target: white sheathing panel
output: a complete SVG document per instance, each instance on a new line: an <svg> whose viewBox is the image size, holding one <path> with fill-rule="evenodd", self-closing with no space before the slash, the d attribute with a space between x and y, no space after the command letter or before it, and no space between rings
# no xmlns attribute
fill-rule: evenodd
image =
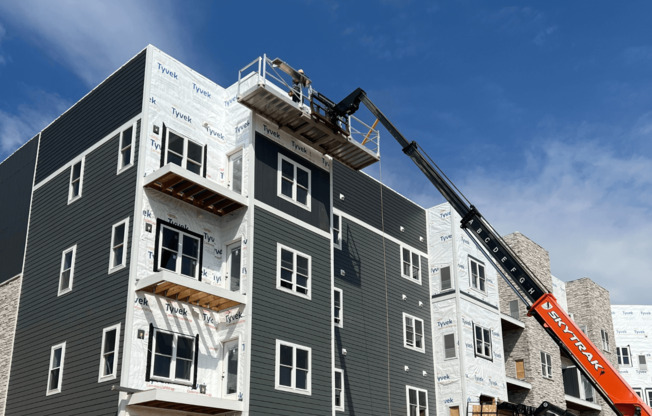
<svg viewBox="0 0 652 416"><path fill-rule="evenodd" d="M567 313L568 311L566 284L565 282L559 279L554 276L551 276L552 280L552 292L554 296L555 296L559 304Z"/></svg>
<svg viewBox="0 0 652 416"><path fill-rule="evenodd" d="M615 343L617 347L629 347L631 355L631 361L630 365L619 365L619 372L633 388L641 388L645 394L645 389L652 389L652 305L613 305L611 306L615 337ZM639 360L639 355L644 355L646 358L647 370L642 369Z"/></svg>
<svg viewBox="0 0 652 416"><path fill-rule="evenodd" d="M458 406L464 411L467 401L477 401L480 395L492 396L503 400L507 400L503 347L496 271L466 233L459 227L460 216L452 210L449 204L442 204L428 210L428 250L430 269L431 292L435 296L432 301L433 331L438 414L449 414L449 406ZM492 359L475 356L475 347L474 324L490 330L492 345ZM470 256L485 265L485 292L472 287L469 267ZM455 333L456 349L456 358L445 359L444 336L451 333ZM441 268L451 266L452 289L441 291Z"/></svg>

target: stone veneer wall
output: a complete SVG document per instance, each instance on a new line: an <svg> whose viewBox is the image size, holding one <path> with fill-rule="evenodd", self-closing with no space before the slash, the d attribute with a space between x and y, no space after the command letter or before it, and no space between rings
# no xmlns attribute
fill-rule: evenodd
<svg viewBox="0 0 652 416"><path fill-rule="evenodd" d="M7 394L11 361L16 325L16 321L20 295L20 289L22 281L22 276L19 276L0 284L0 304L3 306L0 309L0 416L4 416Z"/></svg>
<svg viewBox="0 0 652 416"><path fill-rule="evenodd" d="M515 360L523 359L525 367L525 381L532 385L532 389L510 390L509 395L510 401L538 407L544 400L566 409L560 352L559 347L534 318L526 316L526 308L519 300L519 310L520 320L525 323L525 328L503 329L503 333L507 376L516 378L515 365ZM520 233L512 233L503 239L546 287L552 288L552 280L550 270L550 262L548 252ZM519 299L513 291L501 277L499 281L499 289L501 312L509 315L509 301ZM552 363L552 379L544 378L542 374L541 363L541 351L550 354Z"/></svg>

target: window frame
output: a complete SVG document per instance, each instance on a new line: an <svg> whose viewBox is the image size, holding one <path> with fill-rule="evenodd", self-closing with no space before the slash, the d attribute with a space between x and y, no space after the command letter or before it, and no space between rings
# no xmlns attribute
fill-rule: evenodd
<svg viewBox="0 0 652 416"><path fill-rule="evenodd" d="M242 195L244 190L244 181L243 183L244 175L244 153L243 148L244 147L240 146L235 149L227 154L228 173L227 182L227 188L238 194ZM233 186L234 170L234 161L239 158L242 162L241 161L240 182L240 191L235 190Z"/></svg>
<svg viewBox="0 0 652 416"><path fill-rule="evenodd" d="M481 261L471 256L468 256L469 260L469 271L470 287L474 290L478 291L485 294L487 293L486 280L486 269L485 264ZM473 267L474 263L477 267L478 272L475 276L473 272ZM480 267L482 270L482 276L480 276Z"/></svg>
<svg viewBox="0 0 652 416"><path fill-rule="evenodd" d="M638 366L640 371L647 371L647 358L645 354L639 354L638 357ZM644 359L642 360L641 361L641 356Z"/></svg>
<svg viewBox="0 0 652 416"><path fill-rule="evenodd" d="M342 235L341 231L342 225L342 216L338 214L332 213L332 230L333 248L341 250L342 248ZM337 228L336 225L336 217L337 219Z"/></svg>
<svg viewBox="0 0 652 416"><path fill-rule="evenodd" d="M446 265L439 268L439 275L440 291L449 291L454 289L455 288L454 283L454 281L452 273L452 269L450 265ZM448 280L449 286L445 288L444 287L444 280L443 273L444 269L448 269Z"/></svg>
<svg viewBox="0 0 652 416"><path fill-rule="evenodd" d="M336 368L334 370L333 395L333 406L335 411L345 411L345 402L344 398L345 396L344 373L342 369ZM338 379L340 384L339 393L340 404L337 403L337 394L338 390L337 383Z"/></svg>
<svg viewBox="0 0 652 416"><path fill-rule="evenodd" d="M127 253L128 239L129 233L130 217L128 217L117 223L112 226L109 265L108 273L110 274L126 267ZM119 264L113 265L115 258L115 245L116 229L123 224L125 225L124 229L124 233L122 243L123 248L122 253L122 258Z"/></svg>
<svg viewBox="0 0 652 416"><path fill-rule="evenodd" d="M242 239L238 238L229 242L225 245L227 258L225 264L226 262L226 273L225 273L229 280L226 287L230 292L240 293L242 288L242 275L243 253L243 248ZM232 273L233 257L232 253L234 248L238 247L240 252L240 262L238 266L239 273L238 280L239 278L238 289L234 290L232 288Z"/></svg>
<svg viewBox="0 0 652 416"><path fill-rule="evenodd" d="M343 293L342 289L335 287L333 291L333 323L336 327L343 328L343 315L344 311L343 302ZM337 305L336 300L336 294L339 293L339 306ZM335 313L337 311L340 313Z"/></svg>
<svg viewBox="0 0 652 416"><path fill-rule="evenodd" d="M420 285L422 284L422 261L421 256L416 250L404 245L400 246L401 275L402 277ZM413 278L414 272L414 263L413 265L414 255L418 260L417 270L418 278ZM411 275L405 273L405 266L407 265L412 273ZM405 254L406 250L409 254L409 262L405 262Z"/></svg>
<svg viewBox="0 0 652 416"><path fill-rule="evenodd" d="M416 394L417 403L415 403L416 411L415 415L421 415L421 404L419 400L419 393L424 391L425 395L425 411L424 416L429 416L428 395L428 390L415 387L414 386L406 385L406 394L407 416L411 415L411 408L412 404L410 401L410 390L415 390Z"/></svg>
<svg viewBox="0 0 652 416"><path fill-rule="evenodd" d="M541 369L542 378L543 377L549 379L553 379L552 374L552 365L551 354L548 353L544 351L540 351Z"/></svg>
<svg viewBox="0 0 652 416"><path fill-rule="evenodd" d="M68 196L68 205L76 201L82 197L83 185L84 180L85 160L85 155L79 159L77 159L71 164L70 171L69 179ZM75 166L80 164L80 171L79 178L77 179L73 177ZM79 182L78 193L77 195L73 195L73 183L77 181Z"/></svg>
<svg viewBox="0 0 652 416"><path fill-rule="evenodd" d="M61 261L57 297L61 296L66 294L72 291L76 258L77 245L76 244L62 251ZM67 253L72 252L71 263L70 269L65 269L70 271L68 279L68 285L66 288L62 288L62 279L64 270L65 258Z"/></svg>
<svg viewBox="0 0 652 416"><path fill-rule="evenodd" d="M117 174L120 174L128 169L134 165L134 153L136 139L137 123L133 123L132 125L126 127L119 133L118 148L118 153ZM124 136L125 132L131 128L131 141L129 145L130 149L129 150L129 163L127 164L124 163L123 152L127 147L123 144Z"/></svg>
<svg viewBox="0 0 652 416"><path fill-rule="evenodd" d="M407 313L403 312L403 344L405 348L420 352L425 354L425 347L426 341L424 321L421 319ZM407 331L408 326L407 322L409 318L412 320L412 345L409 345L409 341ZM417 332L416 323L418 320L421 324L421 347L417 347L417 335L419 335Z"/></svg>
<svg viewBox="0 0 652 416"><path fill-rule="evenodd" d="M46 389L46 396L59 393L62 391L62 387L63 375L65 359L66 341L52 346L51 347L50 354L50 358L48 370L48 377ZM60 365L55 369L59 370L57 383L57 387L53 389L50 388L51 383L52 373L55 368L53 368L53 364L54 354L56 349L61 349Z"/></svg>
<svg viewBox="0 0 652 416"><path fill-rule="evenodd" d="M306 299L311 300L312 291L311 287L312 275L312 260L311 256L299 251L279 243L277 243L277 250L276 287L277 289ZM293 257L292 282L291 280L292 288L287 288L281 284L285 281L282 277L282 252L283 250L291 252ZM307 259L307 272L308 270L306 289L307 293L301 293L296 290L297 286L297 259L298 255Z"/></svg>
<svg viewBox="0 0 652 416"><path fill-rule="evenodd" d="M275 368L275 389L305 395L311 395L311 380L312 370L311 355L312 349L306 346L278 339L276 339ZM292 361L290 386L281 385L279 380L281 363L280 359L281 351L281 346L291 347L293 356ZM307 360L306 389L301 389L296 387L296 356L297 348L307 352Z"/></svg>
<svg viewBox="0 0 652 416"><path fill-rule="evenodd" d="M224 398L233 398L237 397L239 391L241 376L240 372L241 356L241 346L240 337L237 337L221 342L222 350L222 373L224 382L221 391ZM232 393L228 393L228 383L229 375L228 370L227 353L231 350L227 350L227 345L236 343L236 352L237 364L235 378L236 392Z"/></svg>
<svg viewBox="0 0 652 416"><path fill-rule="evenodd" d="M165 132L165 147L163 150L163 166L167 165L170 163L176 164L168 160L168 155L170 143L170 135L172 134L184 140L183 147L183 154L181 155L181 165L176 165L189 172L200 176L205 177L206 173L206 154L207 150L206 145L192 139L169 128ZM198 173L194 172L188 168L188 142L191 142L201 148L201 159L200 172ZM178 154L175 150L173 153Z"/></svg>
<svg viewBox="0 0 652 416"><path fill-rule="evenodd" d="M508 302L509 312L509 316L514 319L520 320L520 304L518 299L513 299L515 300L511 300ZM515 305L515 308L512 307Z"/></svg>
<svg viewBox="0 0 652 416"><path fill-rule="evenodd" d="M616 351L617 355L618 363L619 366L627 367L631 367L632 365L632 360L631 351L629 346L625 346L627 347L616 347ZM626 364L624 363L625 359L624 361L625 355L629 363ZM624 351L628 352L626 354L622 354L623 350Z"/></svg>
<svg viewBox="0 0 652 416"><path fill-rule="evenodd" d="M444 355L444 360L451 360L456 359L458 358L457 353L457 346L455 332L450 332L448 333L444 333L442 338ZM453 338L453 346L451 350L451 348L447 348L446 345L446 341L447 337L449 337L452 336ZM450 351L452 350L453 354L452 356L448 356L448 351Z"/></svg>
<svg viewBox="0 0 652 416"><path fill-rule="evenodd" d="M98 382L103 382L108 380L112 380L117 378L117 368L119 353L120 337L120 333L121 323L117 324L103 329L102 335L100 359L98 378ZM110 374L104 374L106 354L105 349L105 342L107 333L111 331L115 331L115 335L114 348L112 352L114 354L113 367Z"/></svg>
<svg viewBox="0 0 652 416"><path fill-rule="evenodd" d="M474 323L473 326L474 351L475 357L479 357L493 361L493 346L491 330L490 328L486 328L482 326L478 325ZM483 348L481 353L478 352L478 341L476 328L480 328L482 332L483 336L481 341L485 347L487 343L489 344L489 355L485 354ZM488 335L488 342L485 338L485 330Z"/></svg>
<svg viewBox="0 0 652 416"><path fill-rule="evenodd" d="M181 227L179 227L166 221L158 220L157 223L157 232L155 240L155 254L156 258L154 263L155 271L165 271L200 281L202 280L201 275L203 255L203 236ZM191 276L181 273L181 260L183 256L178 254L183 252L182 238L179 239L179 244L177 250L177 258L174 271L161 266L163 243L162 238L164 227L180 234L180 237L186 235L199 241L198 248L198 252L196 272L196 276Z"/></svg>
<svg viewBox="0 0 652 416"><path fill-rule="evenodd" d="M601 335L602 349L607 352L610 352L609 333L604 329L601 329Z"/></svg>
<svg viewBox="0 0 652 416"><path fill-rule="evenodd" d="M647 399L647 404L650 406L652 406L652 388L646 388L645 391L645 399Z"/></svg>
<svg viewBox="0 0 652 416"><path fill-rule="evenodd" d="M312 188L312 171L299 163L280 153L278 153L277 178L277 196L311 212ZM293 166L292 196L285 195L282 191L283 176L282 165L284 160ZM297 199L297 186L299 186L297 180L297 168L307 172L308 178L308 186L306 190L307 191L306 204L301 203Z"/></svg>
<svg viewBox="0 0 652 416"><path fill-rule="evenodd" d="M149 380L181 385L192 386L195 384L195 370L198 364L198 356L196 336L179 333L159 328L153 327L154 334L153 332L151 347L151 360L149 363ZM154 374L157 353L156 352L156 336L159 332L173 336L172 347L172 353L169 371L170 377L165 377ZM192 364L190 370L190 380L180 379L182 378L177 379L175 375L176 371L178 344L178 338L181 337L192 340Z"/></svg>

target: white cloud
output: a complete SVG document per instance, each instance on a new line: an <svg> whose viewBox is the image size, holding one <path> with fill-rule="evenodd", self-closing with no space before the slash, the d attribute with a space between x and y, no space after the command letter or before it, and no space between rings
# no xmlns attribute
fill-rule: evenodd
<svg viewBox="0 0 652 416"><path fill-rule="evenodd" d="M53 59L70 68L89 86L95 85L150 42L173 53L182 58L187 49L182 46L187 40L175 19L176 14L172 9L171 4L166 1L142 1L116 0L109 2L70 0L54 1L32 0L22 0L18 2L0 2L0 13L6 19L4 23L9 25L10 30L14 28L24 37L37 45Z"/></svg>

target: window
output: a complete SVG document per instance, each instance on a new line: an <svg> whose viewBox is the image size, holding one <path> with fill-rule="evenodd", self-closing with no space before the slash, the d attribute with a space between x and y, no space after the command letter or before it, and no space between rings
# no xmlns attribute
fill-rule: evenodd
<svg viewBox="0 0 652 416"><path fill-rule="evenodd" d="M193 278L198 279L200 266L201 238L196 235L192 235L188 232L184 232L166 225L161 224L158 239L158 267L164 269Z"/></svg>
<svg viewBox="0 0 652 416"><path fill-rule="evenodd" d="M83 175L84 167L84 157L81 160L73 164L71 168L68 201L69 204L80 198L82 194Z"/></svg>
<svg viewBox="0 0 652 416"><path fill-rule="evenodd" d="M454 333L449 333L451 334L445 334L443 338L444 344L444 357L445 359L449 359L456 358L456 352L455 337Z"/></svg>
<svg viewBox="0 0 652 416"><path fill-rule="evenodd" d="M51 347L51 352L48 376L48 381L46 394L48 395L61 392L63 371L64 366L65 348L66 344L65 342Z"/></svg>
<svg viewBox="0 0 652 416"><path fill-rule="evenodd" d="M129 127L120 133L119 148L118 169L117 173L120 173L133 165L134 147L134 126Z"/></svg>
<svg viewBox="0 0 652 416"><path fill-rule="evenodd" d="M343 371L340 369L334 369L334 406L335 410L340 411L344 411L344 380Z"/></svg>
<svg viewBox="0 0 652 416"><path fill-rule="evenodd" d="M492 345L491 334L490 330L474 324L475 350L475 355L481 357L492 360Z"/></svg>
<svg viewBox="0 0 652 416"><path fill-rule="evenodd" d="M408 416L428 416L428 408L427 391L422 389L406 386L408 410Z"/></svg>
<svg viewBox="0 0 652 416"><path fill-rule="evenodd" d="M418 253L413 252L407 248L403 247L401 249L402 274L403 277L414 280L420 284L421 282L420 261L420 257Z"/></svg>
<svg viewBox="0 0 652 416"><path fill-rule="evenodd" d="M545 379L546 378L552 379L552 369L551 356L547 353L542 351L540 352L541 358L541 363L542 375Z"/></svg>
<svg viewBox="0 0 652 416"><path fill-rule="evenodd" d="M642 398L643 397L642 394L642 389L640 388L632 388L637 395Z"/></svg>
<svg viewBox="0 0 652 416"><path fill-rule="evenodd" d="M519 301L517 300L512 300L510 301L509 302L509 314L512 318L516 319L520 319L519 306Z"/></svg>
<svg viewBox="0 0 652 416"><path fill-rule="evenodd" d="M338 249L342 249L341 230L341 216L336 214L333 214L333 246Z"/></svg>
<svg viewBox="0 0 652 416"><path fill-rule="evenodd" d="M229 179L228 183L230 188L236 193L241 194L242 192L242 184L243 162L243 154L242 150L238 150L228 156L229 170Z"/></svg>
<svg viewBox="0 0 652 416"><path fill-rule="evenodd" d="M469 258L470 267L471 285L474 288L484 292L486 291L485 284L485 270L484 265L480 262L472 258Z"/></svg>
<svg viewBox="0 0 652 416"><path fill-rule="evenodd" d="M152 353L151 371L150 375L151 379L162 381L188 385L193 384L193 376L195 365L195 358L196 338L176 333L167 332L154 328L153 344L151 349Z"/></svg>
<svg viewBox="0 0 652 416"><path fill-rule="evenodd" d="M333 311L334 315L334 324L338 327L343 327L343 294L342 290L338 288L334 288L334 307Z"/></svg>
<svg viewBox="0 0 652 416"><path fill-rule="evenodd" d="M311 394L311 349L307 347L279 340L276 340L276 389L289 391L304 394Z"/></svg>
<svg viewBox="0 0 652 416"><path fill-rule="evenodd" d="M451 406L449 409L449 416L460 416L459 407L460 406Z"/></svg>
<svg viewBox="0 0 652 416"><path fill-rule="evenodd" d="M423 320L404 313L403 312L404 342L404 347L412 349L422 352L425 352L424 337L424 329Z"/></svg>
<svg viewBox="0 0 652 416"><path fill-rule="evenodd" d="M311 172L307 169L279 153L278 164L278 195L300 206L309 210L311 209Z"/></svg>
<svg viewBox="0 0 652 416"><path fill-rule="evenodd" d="M445 266L440 269L440 282L441 289L442 291L452 289L452 281L451 277L450 266Z"/></svg>
<svg viewBox="0 0 652 416"><path fill-rule="evenodd" d="M126 257L127 253L126 248L127 239L129 228L129 218L128 218L112 226L112 231L111 248L109 266L109 273L110 273L123 268L126 266Z"/></svg>
<svg viewBox="0 0 652 416"><path fill-rule="evenodd" d="M516 379L523 380L525 379L525 370L524 361L525 360L521 359L519 360L515 360Z"/></svg>
<svg viewBox="0 0 652 416"><path fill-rule="evenodd" d="M236 292L240 290L241 267L242 261L241 242L237 241L227 246L227 256L228 254L227 267L228 271L227 276L230 279L229 284L229 290Z"/></svg>
<svg viewBox="0 0 652 416"><path fill-rule="evenodd" d="M628 347L617 347L618 364L624 366L631 366L631 355L630 348Z"/></svg>
<svg viewBox="0 0 652 416"><path fill-rule="evenodd" d="M588 338L588 326L584 324L578 324L579 328Z"/></svg>
<svg viewBox="0 0 652 416"><path fill-rule="evenodd" d="M647 404L650 405L652 405L652 389L646 389Z"/></svg>
<svg viewBox="0 0 652 416"><path fill-rule="evenodd" d="M640 355L638 356L639 366L639 370L643 371L647 371L646 356L644 355Z"/></svg>
<svg viewBox="0 0 652 416"><path fill-rule="evenodd" d="M292 249L279 244L277 256L278 267L277 280L277 289L289 292L310 299L311 295L310 291L311 257Z"/></svg>
<svg viewBox="0 0 652 416"><path fill-rule="evenodd" d="M165 159L164 164L173 163L189 171L199 175L204 175L204 155L205 147L173 132L168 129L167 136L167 148L165 152Z"/></svg>
<svg viewBox="0 0 652 416"><path fill-rule="evenodd" d="M601 335L602 345L602 349L607 352L609 352L610 351L609 340L608 332L603 329L601 329Z"/></svg>
<svg viewBox="0 0 652 416"><path fill-rule="evenodd" d="M100 362L99 375L99 382L116 378L118 355L120 328L120 324L118 324L103 330Z"/></svg>
<svg viewBox="0 0 652 416"><path fill-rule="evenodd" d="M74 273L74 269L76 252L76 245L62 252L62 257L60 271L60 276L58 292L58 296L65 294L72 290Z"/></svg>
<svg viewBox="0 0 652 416"><path fill-rule="evenodd" d="M229 341L223 344L224 346L223 377L224 383L224 395L229 396L237 394L238 380L238 367L239 357L238 350L239 342L236 338L236 340Z"/></svg>

